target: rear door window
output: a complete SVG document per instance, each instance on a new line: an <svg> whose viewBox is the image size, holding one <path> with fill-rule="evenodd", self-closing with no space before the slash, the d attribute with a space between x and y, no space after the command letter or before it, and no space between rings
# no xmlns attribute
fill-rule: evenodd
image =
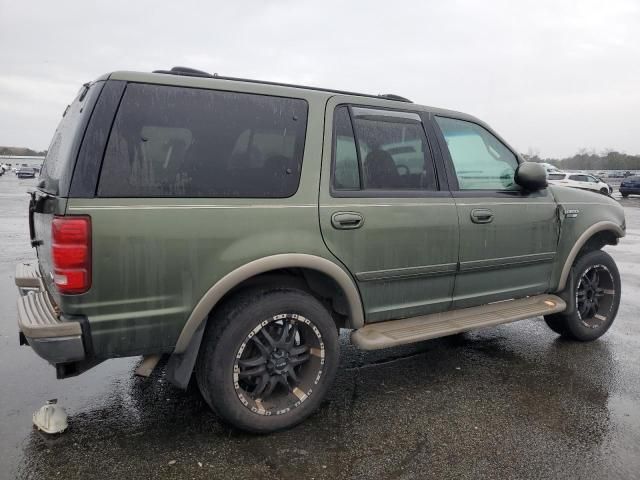
<svg viewBox="0 0 640 480"><path fill-rule="evenodd" d="M307 104L305 100L242 93L142 84L130 84L126 90L113 127L105 154L98 190L99 197L215 197L282 198L292 196L298 188L302 164L307 117Z"/></svg>
<svg viewBox="0 0 640 480"><path fill-rule="evenodd" d="M347 106L341 106L336 109L334 116L334 167L333 180L334 188L341 190L359 190L361 185L358 163L358 157L353 130Z"/></svg>
<svg viewBox="0 0 640 480"><path fill-rule="evenodd" d="M370 108L339 106L334 113L334 160L333 185L336 190L424 190L433 191L438 189L433 163L420 117L417 113L374 109Z"/></svg>

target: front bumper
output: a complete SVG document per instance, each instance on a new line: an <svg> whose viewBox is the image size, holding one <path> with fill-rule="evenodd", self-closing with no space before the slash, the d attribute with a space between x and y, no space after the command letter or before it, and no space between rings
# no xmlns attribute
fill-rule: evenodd
<svg viewBox="0 0 640 480"><path fill-rule="evenodd" d="M640 194L640 188L634 187L627 187L621 186L619 189L620 193L623 194L636 194L636 195Z"/></svg>
<svg viewBox="0 0 640 480"><path fill-rule="evenodd" d="M31 264L17 264L16 269L15 283L20 293L18 300L18 324L21 344L28 343L37 354L54 365L84 360L86 355L81 324L77 321L66 321L60 314L45 288L37 268L37 263Z"/></svg>

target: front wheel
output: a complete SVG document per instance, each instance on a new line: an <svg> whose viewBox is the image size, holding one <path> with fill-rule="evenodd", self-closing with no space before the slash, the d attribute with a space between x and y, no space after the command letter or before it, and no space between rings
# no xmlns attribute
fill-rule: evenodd
<svg viewBox="0 0 640 480"><path fill-rule="evenodd" d="M339 359L339 344L336 325L326 308L314 297L300 290L287 289L283 290L255 290L241 294L229 302L210 319L198 360L196 377L204 398L216 413L226 422L241 429L258 433L267 433L292 427L303 420L317 409L332 383L336 373Z"/></svg>
<svg viewBox="0 0 640 480"><path fill-rule="evenodd" d="M566 312L545 316L545 322L555 332L567 338L580 341L591 341L600 337L609 329L615 318L620 303L621 285L619 273L613 258L604 251L596 250L587 253L578 257L573 266L570 275L574 276L568 284L573 286L573 291L569 292L575 302L575 307L572 312Z"/></svg>
<svg viewBox="0 0 640 480"><path fill-rule="evenodd" d="M608 189L603 187L603 188L600 189L600 193L604 195L609 195L609 191Z"/></svg>

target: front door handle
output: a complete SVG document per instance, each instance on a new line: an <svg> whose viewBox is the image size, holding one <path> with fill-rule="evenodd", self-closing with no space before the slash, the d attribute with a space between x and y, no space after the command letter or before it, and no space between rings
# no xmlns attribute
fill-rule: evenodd
<svg viewBox="0 0 640 480"><path fill-rule="evenodd" d="M491 223L493 219L494 215L493 211L485 208L478 208L471 211L471 219L473 223L482 224Z"/></svg>
<svg viewBox="0 0 640 480"><path fill-rule="evenodd" d="M332 215L331 220L332 226L337 229L355 229L359 228L363 225L364 221L364 217L360 213L354 212L337 212Z"/></svg>

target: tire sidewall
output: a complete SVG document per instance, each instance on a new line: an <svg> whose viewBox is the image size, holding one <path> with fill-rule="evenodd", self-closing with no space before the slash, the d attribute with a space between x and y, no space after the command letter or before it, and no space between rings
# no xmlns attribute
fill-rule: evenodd
<svg viewBox="0 0 640 480"><path fill-rule="evenodd" d="M566 329L571 336L582 341L589 341L597 339L605 333L611 326L616 316L619 306L621 295L621 283L618 269L612 257L604 251L597 250L585 254L578 259L572 269L572 275L574 276L573 289L571 295L575 298L577 289L582 275L593 265L604 265L609 271L613 277L615 293L615 297L606 321L597 328L590 328L584 325L578 313L578 308L577 303L571 315L567 315Z"/></svg>
<svg viewBox="0 0 640 480"><path fill-rule="evenodd" d="M206 360L204 378L212 407L227 422L242 429L258 433L265 433L288 428L299 423L312 413L321 403L325 394L330 387L336 374L339 358L339 345L337 331L334 321L321 303L309 294L295 290L272 290L262 292L252 299L244 302L244 306L237 310L228 325L219 334L212 352ZM320 332L325 350L325 355L322 375L312 394L300 405L286 414L266 416L255 413L241 403L234 386L233 367L238 350L251 330L261 322L283 313L298 314L310 320Z"/></svg>

